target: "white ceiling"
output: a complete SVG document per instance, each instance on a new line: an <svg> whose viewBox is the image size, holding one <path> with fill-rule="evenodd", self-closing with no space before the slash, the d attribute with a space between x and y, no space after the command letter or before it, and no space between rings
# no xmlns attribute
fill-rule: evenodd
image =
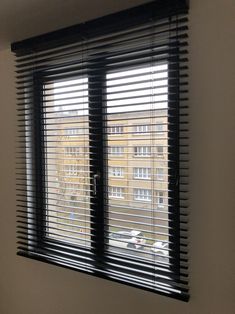
<svg viewBox="0 0 235 314"><path fill-rule="evenodd" d="M101 16L111 13L146 2L150 0L0 0L0 50L8 48L11 42L22 40L33 36L76 24Z"/></svg>

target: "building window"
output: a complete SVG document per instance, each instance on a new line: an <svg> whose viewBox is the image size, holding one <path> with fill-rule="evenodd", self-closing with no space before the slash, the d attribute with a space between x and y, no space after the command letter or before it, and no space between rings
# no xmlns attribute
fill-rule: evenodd
<svg viewBox="0 0 235 314"><path fill-rule="evenodd" d="M137 157L150 157L151 155L151 147L149 146L138 146L134 147L134 156Z"/></svg>
<svg viewBox="0 0 235 314"><path fill-rule="evenodd" d="M78 191L79 187L79 185L74 183L65 183L64 186L65 190L66 188L66 193L69 194L71 194L77 191Z"/></svg>
<svg viewBox="0 0 235 314"><path fill-rule="evenodd" d="M110 155L115 156L122 156L124 153L124 147L118 146L112 146L114 147L109 147L109 151Z"/></svg>
<svg viewBox="0 0 235 314"><path fill-rule="evenodd" d="M158 136L160 136L164 135L164 125L162 124L156 124L156 132Z"/></svg>
<svg viewBox="0 0 235 314"><path fill-rule="evenodd" d="M187 0L164 1L159 0L107 17L11 45L16 57L17 87L19 102L19 155L17 159L18 175L22 187L18 194L20 213L18 231L20 236L18 254L133 286L180 299L188 299L187 272L187 255L182 253L183 245L187 242L185 220L187 201L186 183L187 171L187 112L189 103L187 92ZM161 240L169 245L168 261L159 260L155 250L155 243ZM116 241L110 236L114 233L122 239ZM64 183L77 184L72 188L64 187Z"/></svg>
<svg viewBox="0 0 235 314"><path fill-rule="evenodd" d="M77 176L79 172L79 167L77 165L69 164L70 165L66 165L64 166L64 170L66 174L66 175L71 176Z"/></svg>
<svg viewBox="0 0 235 314"><path fill-rule="evenodd" d="M67 155L73 156L75 157L79 155L79 147L73 147L69 146L64 148L66 156Z"/></svg>
<svg viewBox="0 0 235 314"><path fill-rule="evenodd" d="M124 130L123 126L112 126L110 127L109 128L109 133L113 135L116 135L123 134L123 130Z"/></svg>
<svg viewBox="0 0 235 314"><path fill-rule="evenodd" d="M164 154L164 147L162 146L156 146L156 151L157 157L161 157L162 158Z"/></svg>
<svg viewBox="0 0 235 314"><path fill-rule="evenodd" d="M157 204L159 208L164 208L165 204L165 200L164 193L165 192L159 191L157 193Z"/></svg>
<svg viewBox="0 0 235 314"><path fill-rule="evenodd" d="M149 189L134 189L134 200L143 201L151 201L152 199L152 191Z"/></svg>
<svg viewBox="0 0 235 314"><path fill-rule="evenodd" d="M151 179L151 168L143 168L135 167L133 170L133 175L134 179Z"/></svg>
<svg viewBox="0 0 235 314"><path fill-rule="evenodd" d="M124 168L120 167L109 167L109 175L115 177L123 177L124 172Z"/></svg>
<svg viewBox="0 0 235 314"><path fill-rule="evenodd" d="M150 132L150 126L148 125L136 125L134 128L134 133L140 134L144 134Z"/></svg>
<svg viewBox="0 0 235 314"><path fill-rule="evenodd" d="M83 147L83 152L85 155L89 154L89 147Z"/></svg>
<svg viewBox="0 0 235 314"><path fill-rule="evenodd" d="M75 136L79 134L79 129L77 128L67 128L64 130L64 134L67 136Z"/></svg>
<svg viewBox="0 0 235 314"><path fill-rule="evenodd" d="M121 187L109 187L109 197L114 198L124 198L124 189Z"/></svg>
<svg viewBox="0 0 235 314"><path fill-rule="evenodd" d="M164 179L164 169L162 168L157 168L156 171L156 179L160 181L163 181Z"/></svg>

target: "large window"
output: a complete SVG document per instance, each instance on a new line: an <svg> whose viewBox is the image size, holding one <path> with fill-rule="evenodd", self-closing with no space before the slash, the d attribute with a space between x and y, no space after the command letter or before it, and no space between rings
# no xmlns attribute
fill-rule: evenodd
<svg viewBox="0 0 235 314"><path fill-rule="evenodd" d="M187 7L183 1L177 0L169 7L169 1L158 0L151 3L108 17L93 21L51 34L12 45L17 57L18 100L20 150L17 156L17 167L19 171L17 180L18 208L18 254L83 272L184 300L188 299L187 274L187 82L187 15ZM163 242L165 250L159 250Z"/></svg>

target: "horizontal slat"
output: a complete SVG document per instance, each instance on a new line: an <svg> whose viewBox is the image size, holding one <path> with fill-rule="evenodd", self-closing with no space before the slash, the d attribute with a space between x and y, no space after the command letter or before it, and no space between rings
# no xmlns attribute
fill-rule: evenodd
<svg viewBox="0 0 235 314"><path fill-rule="evenodd" d="M142 252L135 249L128 248L128 249L118 252L117 251L119 258L116 256L114 251L107 250L106 260L117 261L118 259L122 265L124 261L119 257L125 257L125 261L128 266L128 258L129 260L129 265L135 266L136 270L138 265L142 271L145 267L147 269L152 268L159 269L163 276L168 274L171 275L171 279L175 277L171 271L169 266L173 264L175 258L173 256L168 258L168 262L160 262L156 259L162 256L159 254L153 255L150 257L145 257L141 256ZM72 246L69 247L59 243L54 243L52 239L48 238L49 239L45 241L52 247L64 248L63 252L86 253L85 256L91 255L90 251L82 251L84 246L84 249L89 248L89 244L87 247L83 243L84 239L77 239L81 242L74 245L77 245L77 250ZM19 242L27 248L28 242L37 243L37 240L33 238L30 234L27 236L22 233L19 233L18 239L26 240L25 242L21 241ZM187 277L187 266L184 266L182 269L181 277Z"/></svg>
<svg viewBox="0 0 235 314"><path fill-rule="evenodd" d="M172 65L173 66L167 71L170 76L172 76L172 79L179 78L179 79L183 79L188 77L187 70L188 69L187 65L179 65L179 67L176 67L177 63L173 62L169 63L169 61L168 60L168 65ZM30 75L29 77L23 80L18 80L16 83L16 89L19 91L25 91L26 87L27 87L30 93L32 93L32 89L31 88L36 85L37 86L42 88L46 90L45 91L49 89L49 87L45 87L41 86L37 81L33 86L32 81ZM88 74L87 68L83 68L85 69L80 69L75 72L71 70L71 74L69 74L58 76L53 80L57 82L64 81L70 81L74 79L75 78L83 76L87 74ZM100 78L97 74L93 74L93 71L91 71L91 75L89 72L89 77L93 78L94 79L98 81L91 82L88 83L93 85L90 86L93 86L99 82ZM131 80L136 77L136 74L130 74L123 77ZM113 80L109 79L109 82L111 82L115 83L116 79ZM165 73L165 70L161 71L158 71L158 73ZM150 62L147 62L146 65L149 66ZM118 72L118 69L115 71ZM140 74L138 75L142 75L144 74ZM181 82L180 80L179 83ZM51 85L50 83L49 86Z"/></svg>
<svg viewBox="0 0 235 314"><path fill-rule="evenodd" d="M185 221L185 217L188 217L187 208L188 207L183 207L184 211L182 210L179 214L171 211L158 210L157 212L160 216L160 214L168 215L169 219L169 221L173 220L175 218L170 218L177 215L177 217L179 216L180 221L186 222ZM32 206L29 204L24 205L20 203L18 203L17 206L22 212L22 209L24 209L23 211L27 213L27 207L30 213L30 211L37 211L41 209L35 205L36 206ZM54 212L58 212L56 211L63 213L64 211L62 210L63 208L68 209L64 212L69 213L69 210L71 210L71 206L68 206L56 205L57 210L52 210L54 209L50 208L50 211ZM131 207L132 208L126 207L124 208L127 208L128 210L132 210L132 209L137 211L144 210L142 206L141 208L136 206L135 208ZM76 208L78 209L80 208L83 210L87 210L87 207L82 207L80 206ZM119 206L115 204L114 208L119 208L123 209L123 206ZM145 213L149 212L153 211L151 210L146 209ZM92 209L90 212L90 216L92 216ZM170 205L169 208L171 207Z"/></svg>
<svg viewBox="0 0 235 314"><path fill-rule="evenodd" d="M111 88L115 87L116 88L124 86L126 84L130 87L138 83L145 83L149 82L150 77L152 82L157 82L161 83L167 79L166 74L171 76L171 81L168 83L172 86L177 85L176 80L181 85L188 85L187 79L188 77L187 73L179 73L174 70L169 69L167 70L156 70L152 69L148 75L145 73L130 74L126 75L121 78L117 79L118 78L108 79L108 86ZM51 94L52 95L57 95L56 89L61 90L61 88L55 88L53 83L50 88L51 83L49 86L47 85L42 86L45 95ZM29 89L30 90L26 92L25 90L16 92L19 96L23 95L24 99L33 99L33 91ZM73 83L73 81L68 81L66 87L74 90L76 86L80 91L80 86L84 86L84 83ZM99 81L98 79L97 82L93 81L89 83L89 90L94 92L95 86ZM94 78L99 76L92 76L94 80ZM159 76L159 78L156 77Z"/></svg>
<svg viewBox="0 0 235 314"><path fill-rule="evenodd" d="M60 60L61 63L57 62L54 66L53 62L48 64L43 61L37 65L35 64L30 67L27 67L20 71L17 71L17 73L23 73L28 71L30 72L35 69L35 71L45 69L49 70L55 74L65 73L60 69L58 70L59 66L67 63L68 70L73 71L77 69L76 65L83 68L86 64L85 72L89 72L89 65L93 65L95 69L99 69L105 65L106 61L108 61L108 67L111 68L113 64L123 62L127 63L131 62L136 64L140 60L144 62L147 58L147 61L150 57L159 61L166 59L174 63L174 57L178 55L178 50L182 47L188 46L184 39L187 39L187 34L184 32L179 33L178 35L172 35L168 37L162 36L158 38L158 43L148 46L147 39L146 42L141 45L135 42L131 46L131 38L129 39L129 43L122 48L120 45L118 48L118 52L115 51L111 52L110 49L104 52L94 51L89 56L89 51L90 50L86 51L86 56L83 58L79 59L77 55L72 55L72 58L67 58L71 55L65 55L65 58ZM27 73L23 75L17 75L17 78L20 79L27 77ZM181 50L181 55L187 55L187 50ZM147 37L151 40L152 33L151 36ZM187 28L187 26L183 26L182 28ZM168 29L165 33L169 33ZM173 43L169 43L170 40Z"/></svg>
<svg viewBox="0 0 235 314"><path fill-rule="evenodd" d="M26 234L30 233L35 236L35 234L38 234L38 236L42 235L46 235L55 239L56 237L62 240L66 241L66 239L81 242L90 243L90 237L94 236L93 235L92 233L86 233L78 231L74 231L66 229L51 227L50 227L49 231L44 231L42 230L42 226L35 223L31 223L29 222L27 226L26 223L22 222L21 221L21 225L20 222L17 227L17 233L22 234ZM151 232L152 236L156 236L156 240L157 240L159 236L168 236L164 233L158 232ZM180 259L183 263L187 263L187 255L184 253ZM169 236L169 240L172 241L175 239L171 236ZM122 226L123 231L124 230L131 230L127 228ZM128 250L133 251L137 249L134 249L128 248ZM186 239L186 236L182 236L182 240ZM146 230L142 232L149 233L151 233ZM88 239L86 238L82 238L85 236L89 237Z"/></svg>
<svg viewBox="0 0 235 314"><path fill-rule="evenodd" d="M168 278L176 284L180 282L181 283L186 282L182 279L187 276L181 273L181 277L176 277L170 270L169 272L169 267L163 265L163 264L159 263L158 267L155 266L148 261L150 266L147 268L146 263L136 262L135 258L134 257L129 255L130 259L129 258L130 264L130 266L134 267L135 271L139 270L139 276L143 278L144 277L144 269L148 270L155 268L155 272L157 270L162 278L168 274ZM63 247L56 245L57 246L49 245L45 245L44 247L33 243L37 241L32 240L31 250L36 249L36 247L41 250L44 251L52 251L58 254L59 252L59 256L70 256L72 255L79 260L86 260L88 261L92 259L88 256L78 255L76 256L77 251L76 253L70 250L66 250L66 247L63 251ZM24 250L27 250L27 242L19 241L20 248ZM107 263L110 263L111 266L110 261L114 261L118 259L116 257L115 259L107 260L106 264ZM118 269L122 264L121 259L119 258L120 261ZM131 272L127 272L127 274L129 273ZM114 262L113 265L115 265ZM100 265L101 267L101 262Z"/></svg>
<svg viewBox="0 0 235 314"><path fill-rule="evenodd" d="M165 148L168 147L172 147L169 145L162 145L162 142L166 142L171 138L168 132L164 132L166 136L158 137L154 136L144 137L146 138L140 137L129 137L124 135L123 137L110 138L111 136L107 134L107 148L114 146L118 141L119 146L126 148L134 149L133 147L141 145L148 146L152 148L156 147L161 146ZM55 139L47 136L48 139L44 142L47 144L47 148L61 149L65 150L66 148L73 147L84 149L84 147L88 148L92 147L87 142L86 144L87 140L79 139L75 139L64 141L60 139L61 135L57 135ZM17 143L21 144L25 144L25 146L22 145L18 147L31 147L32 140L18 140ZM181 136L180 139L188 139L188 136ZM80 155L85 154L77 152L74 154ZM72 155L74 153L65 153L63 154ZM126 142L130 143L130 145L126 145ZM57 146L52 146L55 144L60 144ZM125 145L122 144L124 141ZM152 145L149 145L149 141L150 143ZM137 144L134 146L135 142ZM185 154L184 152L180 154ZM151 143L154 142L154 144Z"/></svg>

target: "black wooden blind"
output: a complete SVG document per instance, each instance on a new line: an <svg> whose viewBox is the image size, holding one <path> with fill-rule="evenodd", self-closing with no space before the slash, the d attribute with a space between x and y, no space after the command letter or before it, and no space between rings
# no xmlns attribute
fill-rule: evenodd
<svg viewBox="0 0 235 314"><path fill-rule="evenodd" d="M12 44L12 49L16 56L18 132L18 147L16 159L17 173L17 232L18 254L24 256L67 267L97 276L188 301L187 228L187 182L188 170L187 139L187 15L188 7L185 1L157 1L79 25Z"/></svg>

